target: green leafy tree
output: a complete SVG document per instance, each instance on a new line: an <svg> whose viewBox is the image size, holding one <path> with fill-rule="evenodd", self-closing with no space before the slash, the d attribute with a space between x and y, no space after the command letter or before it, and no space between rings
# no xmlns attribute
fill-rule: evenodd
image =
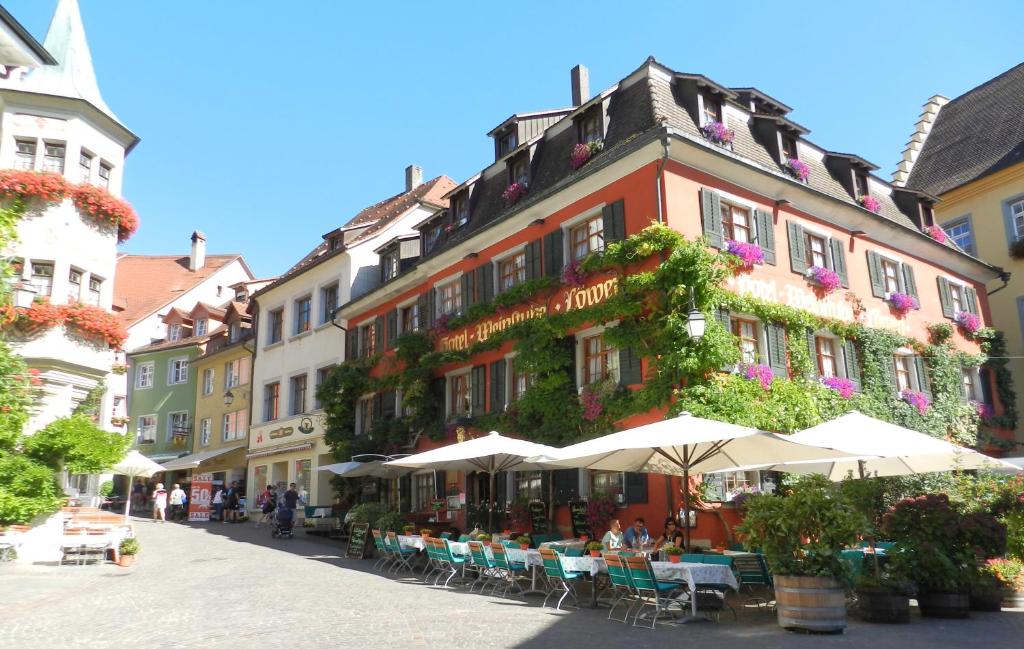
<svg viewBox="0 0 1024 649"><path fill-rule="evenodd" d="M24 452L26 456L55 470L63 469L72 474L95 473L108 469L124 457L129 439L120 433L104 431L96 425L90 417L79 413L70 417L58 419L40 431L24 440Z"/></svg>
<svg viewBox="0 0 1024 649"><path fill-rule="evenodd" d="M54 511L61 505L63 495L53 469L27 457L7 452L0 452L0 525L23 523L31 521L34 517Z"/></svg>

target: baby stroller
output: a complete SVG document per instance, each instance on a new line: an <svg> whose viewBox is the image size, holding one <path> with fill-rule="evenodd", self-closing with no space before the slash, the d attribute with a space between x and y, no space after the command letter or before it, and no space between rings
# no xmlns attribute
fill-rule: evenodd
<svg viewBox="0 0 1024 649"><path fill-rule="evenodd" d="M292 538L292 531L294 519L294 512L290 509L282 502L277 509L271 526L272 532L272 538Z"/></svg>

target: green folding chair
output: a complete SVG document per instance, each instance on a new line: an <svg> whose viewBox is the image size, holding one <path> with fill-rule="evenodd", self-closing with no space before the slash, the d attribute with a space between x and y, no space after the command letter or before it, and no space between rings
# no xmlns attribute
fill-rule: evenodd
<svg viewBox="0 0 1024 649"><path fill-rule="evenodd" d="M464 577L465 567L467 560L464 556L454 554L451 549L450 542L446 539L436 539L436 546L447 570L448 574L443 585L447 587L453 578L461 571Z"/></svg>
<svg viewBox="0 0 1024 649"><path fill-rule="evenodd" d="M633 626L637 626L637 622L641 619L643 610L649 607L655 609L650 617L651 623L650 629L653 629L660 615L669 613L673 607L680 609L682 605L673 598L684 588L681 583L659 581L655 575L649 559L644 555L624 557L624 561L639 601L639 607L633 622Z"/></svg>
<svg viewBox="0 0 1024 649"><path fill-rule="evenodd" d="M519 584L516 577L517 573L525 573L527 569L526 564L522 562L515 562L510 560L507 553L507 549L502 543L492 543L491 546L493 560L499 575L504 581L506 585L501 596L506 597L512 589L518 589L519 593L523 593L523 589Z"/></svg>
<svg viewBox="0 0 1024 649"><path fill-rule="evenodd" d="M539 549L542 559L545 574L552 586L545 598L542 607L546 607L549 598L557 592L560 586L562 594L555 607L558 611L566 597L571 597L578 607L578 596L574 585L582 579L582 573L574 571L566 571L563 566L559 554L552 549L544 547Z"/></svg>
<svg viewBox="0 0 1024 649"><path fill-rule="evenodd" d="M483 543L479 541L469 541L467 544L470 550L470 554L473 568L477 571L478 575L476 580L470 584L470 591L472 593L477 584L480 584L482 594L487 585L492 585L492 595L500 577L497 571L497 565L495 561L487 556Z"/></svg>
<svg viewBox="0 0 1024 649"><path fill-rule="evenodd" d="M611 604L607 619L628 623L630 614L637 601L635 589L627 566L622 556L616 552L609 552L602 554L607 567L612 594ZM622 619L615 617L614 613L618 606L626 604L626 610Z"/></svg>
<svg viewBox="0 0 1024 649"><path fill-rule="evenodd" d="M383 538L381 531L378 529L372 530L375 547L379 556L378 560L374 564L374 569L382 569L389 565L393 560L390 551L385 544Z"/></svg>
<svg viewBox="0 0 1024 649"><path fill-rule="evenodd" d="M397 572L402 569L407 569L411 574L414 570L410 560L417 554L417 550L413 548L402 546L397 537L396 532L388 531L385 537L385 542L391 553L394 560L390 572Z"/></svg>
<svg viewBox="0 0 1024 649"><path fill-rule="evenodd" d="M681 560L684 563L704 563L704 557L707 556L703 554L689 553L683 553Z"/></svg>

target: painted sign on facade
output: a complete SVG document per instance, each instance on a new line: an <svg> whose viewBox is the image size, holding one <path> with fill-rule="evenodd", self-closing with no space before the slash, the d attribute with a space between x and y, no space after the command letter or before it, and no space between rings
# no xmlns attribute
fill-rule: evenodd
<svg viewBox="0 0 1024 649"><path fill-rule="evenodd" d="M200 474L193 474L191 482L188 506L188 521L209 521L212 496L213 474L209 473L204 473Z"/></svg>

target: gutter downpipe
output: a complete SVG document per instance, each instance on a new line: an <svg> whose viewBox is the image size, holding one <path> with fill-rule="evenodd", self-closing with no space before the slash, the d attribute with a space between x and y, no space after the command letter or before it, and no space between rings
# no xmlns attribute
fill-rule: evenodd
<svg viewBox="0 0 1024 649"><path fill-rule="evenodd" d="M1003 282L1002 285L990 291L987 291L987 297L995 294L1004 289L1008 286L1011 275L1011 273L1000 268L998 279Z"/></svg>
<svg viewBox="0 0 1024 649"><path fill-rule="evenodd" d="M657 210L657 220L659 224L665 224L663 192L663 183L662 179L669 155L669 149L670 141L667 127L662 136L662 143L664 151L657 170L655 182L656 188Z"/></svg>

